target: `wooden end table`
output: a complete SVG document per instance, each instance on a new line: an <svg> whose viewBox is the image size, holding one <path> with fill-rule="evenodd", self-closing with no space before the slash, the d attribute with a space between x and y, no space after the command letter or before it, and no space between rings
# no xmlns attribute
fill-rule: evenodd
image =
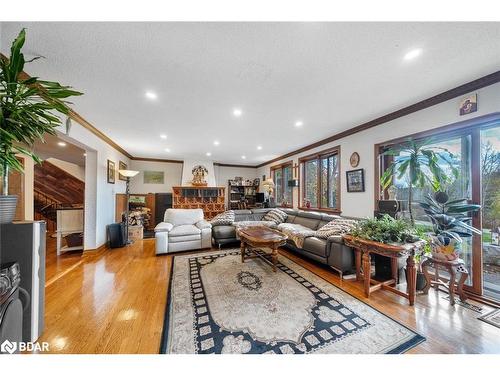
<svg viewBox="0 0 500 375"><path fill-rule="evenodd" d="M467 269L465 268L463 260L450 261L440 260L432 258L427 258L422 264L422 271L424 274L427 284L423 291L426 295L432 285L438 291L440 285L448 289L451 305L455 305L455 289L461 300L463 302L467 300L467 296L463 289L464 284L469 275ZM445 269L450 275L449 280L439 277L439 268ZM432 267L435 270L433 275L429 274L428 267ZM455 285L456 274L461 274L456 284Z"/></svg>
<svg viewBox="0 0 500 375"><path fill-rule="evenodd" d="M370 297L371 292L381 289L387 290L404 297L408 299L410 306L414 305L416 293L416 274L415 255L420 254L425 244L425 241L419 241L415 243L401 244L386 244L378 242L361 239L350 235L344 235L343 237L346 245L354 248L356 257L356 281L364 280L364 289L366 297ZM377 254L391 258L391 266L392 278L388 280L381 282L371 279L371 253ZM402 292L395 287L397 283L398 263L398 259L407 255L407 293Z"/></svg>
<svg viewBox="0 0 500 375"><path fill-rule="evenodd" d="M243 264L246 258L247 259L259 257L267 262L269 262L264 256L254 249L258 249L267 248L271 250L271 262L274 272L278 271L276 267L278 260L278 248L286 244L287 236L278 231L269 228L264 226L254 226L252 227L244 227L237 230L239 236L241 240L241 260ZM246 251L247 249L254 254L246 255Z"/></svg>

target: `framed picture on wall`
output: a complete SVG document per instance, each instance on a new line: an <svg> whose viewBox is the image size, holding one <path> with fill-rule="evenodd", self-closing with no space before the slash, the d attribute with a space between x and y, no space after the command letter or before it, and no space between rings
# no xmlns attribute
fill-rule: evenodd
<svg viewBox="0 0 500 375"><path fill-rule="evenodd" d="M124 162L120 161L119 162L119 166L118 170L125 170L127 169L127 165ZM126 177L122 176L119 172L118 174L119 180L125 181L127 180Z"/></svg>
<svg viewBox="0 0 500 375"><path fill-rule="evenodd" d="M364 169L357 169L355 170L347 171L346 174L347 188L347 192L364 192L365 190L364 177Z"/></svg>
<svg viewBox="0 0 500 375"><path fill-rule="evenodd" d="M107 162L107 182L113 184L115 183L115 163L112 161L108 159Z"/></svg>
<svg viewBox="0 0 500 375"><path fill-rule="evenodd" d="M468 96L461 99L459 105L459 112L460 116L469 114L477 111L477 94L473 94Z"/></svg>
<svg viewBox="0 0 500 375"><path fill-rule="evenodd" d="M146 184L164 184L164 172L162 171L144 171L143 174L143 182Z"/></svg>

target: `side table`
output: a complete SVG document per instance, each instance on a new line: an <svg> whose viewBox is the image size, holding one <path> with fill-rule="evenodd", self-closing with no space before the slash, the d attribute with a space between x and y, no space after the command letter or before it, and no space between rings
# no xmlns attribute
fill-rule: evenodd
<svg viewBox="0 0 500 375"><path fill-rule="evenodd" d="M462 288L469 275L467 269L465 268L463 260L459 259L455 261L444 261L431 258L427 258L422 264L422 272L423 272L427 283L423 291L426 295L432 285L437 290L439 290L439 286L443 286L448 289L450 298L450 304L455 305L455 289L456 287L456 292L459 296L461 301L467 301L467 296ZM450 275L449 281L439 276L439 268L446 270ZM428 267L434 268L434 274L429 273ZM458 282L456 284L455 282L457 274L459 274Z"/></svg>

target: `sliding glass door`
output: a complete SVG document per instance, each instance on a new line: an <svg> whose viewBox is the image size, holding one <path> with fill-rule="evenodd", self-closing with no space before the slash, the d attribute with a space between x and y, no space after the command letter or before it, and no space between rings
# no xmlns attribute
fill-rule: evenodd
<svg viewBox="0 0 500 375"><path fill-rule="evenodd" d="M470 274L466 284L466 289L475 294L482 295L486 298L500 302L500 119L496 119L458 128L445 131L428 132L424 135L415 135L414 139L426 139L431 141L428 147L436 149L445 149L451 152L454 156L455 167L459 170L459 178L455 179L446 189L451 199L466 198L470 203L481 204L482 210L472 215L472 225L481 231L483 235L475 235L470 238L464 238L461 256ZM412 207L417 224L430 227L430 223L417 203L422 200L425 194L433 193L430 187L414 190L414 203ZM408 176L402 176L393 178L393 184L398 200L406 200L408 195ZM380 155L379 161L379 175L389 166L393 158L398 159L402 154L389 157ZM377 146L380 153L391 148L395 149L400 142L394 141ZM379 192L380 197L387 199L387 192Z"/></svg>
<svg viewBox="0 0 500 375"><path fill-rule="evenodd" d="M481 219L482 223L482 260L483 292L485 296L500 301L500 126L496 126L482 129L480 134L481 140L481 193L482 215Z"/></svg>

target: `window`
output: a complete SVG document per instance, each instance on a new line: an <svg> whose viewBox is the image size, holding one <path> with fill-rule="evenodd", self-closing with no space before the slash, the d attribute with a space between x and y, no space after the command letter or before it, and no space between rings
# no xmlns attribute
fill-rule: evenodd
<svg viewBox="0 0 500 375"><path fill-rule="evenodd" d="M498 252L500 244L496 233L500 232L499 228L500 216L498 208L500 183L500 115L492 114L416 134L409 136L415 140L428 140L427 147L439 150L449 150L454 156L453 163L459 172L457 178L452 178L446 185L444 190L449 194L451 200L465 198L471 203L482 205L480 212L471 215L471 224L482 232L482 236L477 235L463 238L460 256L469 272L469 276L464 287L465 291L478 295L487 300L498 302L500 298L498 283L500 272L496 266L499 259L491 256L493 250ZM392 177L392 188L390 194L387 190L383 191L375 179L375 208L379 199L389 199L389 195L395 195L395 199L402 200L404 211L408 211L407 203L409 183L407 175ZM405 137L374 145L379 157L375 162L375 175L378 179L391 162L404 154L383 154L385 150L394 149L409 137ZM418 204L426 194L434 192L427 186L423 188L414 188L412 210L417 224L427 230L432 225ZM447 277L446 271L441 277ZM449 163L443 163L444 168Z"/></svg>
<svg viewBox="0 0 500 375"><path fill-rule="evenodd" d="M293 207L293 187L289 185L289 181L293 179L293 166L292 162L288 162L271 168L271 175L275 185L274 197L278 206L285 207Z"/></svg>
<svg viewBox="0 0 500 375"><path fill-rule="evenodd" d="M301 188L302 192L300 206L305 209L315 209L325 211L340 211L340 175L339 167L340 149L337 147L317 154L312 155L299 159L301 172L303 177Z"/></svg>

